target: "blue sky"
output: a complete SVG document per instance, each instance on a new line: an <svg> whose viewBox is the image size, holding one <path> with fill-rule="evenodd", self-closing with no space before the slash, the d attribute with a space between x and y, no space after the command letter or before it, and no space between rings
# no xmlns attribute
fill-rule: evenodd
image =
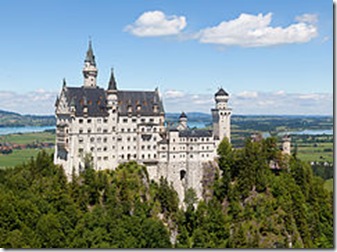
<svg viewBox="0 0 337 252"><path fill-rule="evenodd" d="M22 113L45 114L52 114L54 110L54 101L65 77L69 86L81 86L83 82L82 73L83 62L88 45L88 38L91 36L99 72L98 85L106 88L109 76L110 68L114 67L119 89L152 90L158 86L164 101L165 108L167 112L194 111L208 112L213 104L213 94L221 85L231 96L231 105L235 114L320 114L333 115L333 33L332 2L324 0L281 1L259 0L209 0L182 1L136 0L115 1L103 0L94 1L76 0L65 1L11 0L1 0L0 5L1 12L0 21L1 38L0 43L0 54L2 58L0 62L0 108Z"/></svg>

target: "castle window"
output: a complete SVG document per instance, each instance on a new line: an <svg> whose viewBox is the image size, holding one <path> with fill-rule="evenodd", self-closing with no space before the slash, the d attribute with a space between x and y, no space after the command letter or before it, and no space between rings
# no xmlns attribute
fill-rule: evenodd
<svg viewBox="0 0 337 252"><path fill-rule="evenodd" d="M175 147L173 147L173 150L175 150Z"/></svg>
<svg viewBox="0 0 337 252"><path fill-rule="evenodd" d="M101 137L98 137L97 140L98 143L102 142L101 141Z"/></svg>
<svg viewBox="0 0 337 252"><path fill-rule="evenodd" d="M184 170L180 170L180 180L184 179L186 175L186 171Z"/></svg>
<svg viewBox="0 0 337 252"><path fill-rule="evenodd" d="M166 155L163 155L160 157L165 158L166 158Z"/></svg>
<svg viewBox="0 0 337 252"><path fill-rule="evenodd" d="M153 140L156 141L158 139L155 137L153 137Z"/></svg>
<svg viewBox="0 0 337 252"><path fill-rule="evenodd" d="M106 118L104 118L104 123L107 123L108 121L108 119Z"/></svg>
<svg viewBox="0 0 337 252"><path fill-rule="evenodd" d="M136 137L135 138L134 136L133 141L136 141Z"/></svg>
<svg viewBox="0 0 337 252"><path fill-rule="evenodd" d="M157 158L157 156L158 155L154 154L154 158Z"/></svg>
<svg viewBox="0 0 337 252"><path fill-rule="evenodd" d="M83 124L81 123L83 123L83 119L79 119L79 123Z"/></svg>
<svg viewBox="0 0 337 252"><path fill-rule="evenodd" d="M151 148L151 146L150 145L147 146L148 148L149 151Z"/></svg>
<svg viewBox="0 0 337 252"><path fill-rule="evenodd" d="M115 149L115 146L113 144L112 149Z"/></svg>
<svg viewBox="0 0 337 252"><path fill-rule="evenodd" d="M127 123L128 121L127 117L126 119L125 117L123 120L124 123Z"/></svg>
<svg viewBox="0 0 337 252"><path fill-rule="evenodd" d="M83 148L82 148L78 149L78 151L79 153L83 153L84 149L83 151Z"/></svg>
<svg viewBox="0 0 337 252"><path fill-rule="evenodd" d="M127 137L127 141L130 141L131 138L129 137Z"/></svg>
<svg viewBox="0 0 337 252"><path fill-rule="evenodd" d="M113 131L115 131L115 127L113 125L112 130Z"/></svg>
<svg viewBox="0 0 337 252"><path fill-rule="evenodd" d="M87 123L91 123L91 119L87 119Z"/></svg>
<svg viewBox="0 0 337 252"><path fill-rule="evenodd" d="M145 159L145 155L143 153L142 155L142 159Z"/></svg>
<svg viewBox="0 0 337 252"><path fill-rule="evenodd" d="M138 120L136 118L132 118L132 122L136 122Z"/></svg>
<svg viewBox="0 0 337 252"><path fill-rule="evenodd" d="M101 130L103 129L99 128L98 127L97 132L101 132Z"/></svg>
<svg viewBox="0 0 337 252"><path fill-rule="evenodd" d="M107 141L107 137L104 137L103 140L104 143L108 142Z"/></svg>
<svg viewBox="0 0 337 252"><path fill-rule="evenodd" d="M91 133L91 129L89 127L88 132L89 133Z"/></svg>
<svg viewBox="0 0 337 252"><path fill-rule="evenodd" d="M131 154L127 154L127 159L130 160L131 156Z"/></svg>
<svg viewBox="0 0 337 252"><path fill-rule="evenodd" d="M202 146L202 150L204 150L204 146Z"/></svg>
<svg viewBox="0 0 337 252"><path fill-rule="evenodd" d="M122 127L121 132L124 132L124 128L123 129Z"/></svg>
<svg viewBox="0 0 337 252"><path fill-rule="evenodd" d="M154 122L154 119L152 118L149 119L150 122Z"/></svg>
<svg viewBox="0 0 337 252"><path fill-rule="evenodd" d="M94 147L92 147L89 149L93 152L94 151Z"/></svg>
<svg viewBox="0 0 337 252"><path fill-rule="evenodd" d="M97 123L101 123L102 121L101 117L100 119L99 117L97 120Z"/></svg>
<svg viewBox="0 0 337 252"><path fill-rule="evenodd" d="M99 146L99 148L97 148L97 151L100 152L102 150Z"/></svg>
<svg viewBox="0 0 337 252"><path fill-rule="evenodd" d="M175 139L173 137L172 141L175 142Z"/></svg>
<svg viewBox="0 0 337 252"><path fill-rule="evenodd" d="M115 159L115 156L113 154L112 159Z"/></svg>
<svg viewBox="0 0 337 252"><path fill-rule="evenodd" d="M123 155L122 153L121 158L124 159L124 154Z"/></svg>
<svg viewBox="0 0 337 252"><path fill-rule="evenodd" d="M148 159L152 158L151 157L150 153L149 155L148 153Z"/></svg>
<svg viewBox="0 0 337 252"><path fill-rule="evenodd" d="M190 150L193 150L193 147L191 145Z"/></svg>
<svg viewBox="0 0 337 252"><path fill-rule="evenodd" d="M155 133L157 131L156 127L154 127L153 130Z"/></svg>
<svg viewBox="0 0 337 252"><path fill-rule="evenodd" d="M204 141L204 138L201 138L201 141Z"/></svg>
<svg viewBox="0 0 337 252"><path fill-rule="evenodd" d="M94 142L95 138L93 137L91 137L90 140L90 142Z"/></svg>
<svg viewBox="0 0 337 252"><path fill-rule="evenodd" d="M144 144L143 146L142 144L141 149L144 150L145 148Z"/></svg>
<svg viewBox="0 0 337 252"><path fill-rule="evenodd" d="M99 162L101 159L101 157L98 157Z"/></svg>
<svg viewBox="0 0 337 252"><path fill-rule="evenodd" d="M133 155L134 159L136 159L136 154Z"/></svg>
<svg viewBox="0 0 337 252"><path fill-rule="evenodd" d="M144 132L145 132L145 128L142 128L141 131Z"/></svg>
<svg viewBox="0 0 337 252"><path fill-rule="evenodd" d="M193 158L193 155L191 153L190 158Z"/></svg>
<svg viewBox="0 0 337 252"><path fill-rule="evenodd" d="M83 138L81 136L79 139L79 143L83 143Z"/></svg>
<svg viewBox="0 0 337 252"><path fill-rule="evenodd" d="M105 155L104 160L108 160L108 157L106 156Z"/></svg>
<svg viewBox="0 0 337 252"><path fill-rule="evenodd" d="M120 136L118 136L117 139L117 141L122 141L122 137Z"/></svg>
<svg viewBox="0 0 337 252"><path fill-rule="evenodd" d="M127 149L130 150L130 146L127 146Z"/></svg>
<svg viewBox="0 0 337 252"><path fill-rule="evenodd" d="M173 159L175 159L175 155L173 155Z"/></svg>
<svg viewBox="0 0 337 252"><path fill-rule="evenodd" d="M83 129L81 129L83 128L79 129L79 133L82 134L83 133Z"/></svg>
<svg viewBox="0 0 337 252"><path fill-rule="evenodd" d="M121 150L124 150L124 146L121 146Z"/></svg>
<svg viewBox="0 0 337 252"><path fill-rule="evenodd" d="M105 147L104 146L103 151L107 151L107 147Z"/></svg>
<svg viewBox="0 0 337 252"><path fill-rule="evenodd" d="M153 149L156 149L156 145L153 145Z"/></svg>
<svg viewBox="0 0 337 252"><path fill-rule="evenodd" d="M129 132L132 130L129 128L126 130Z"/></svg>
<svg viewBox="0 0 337 252"><path fill-rule="evenodd" d="M134 147L135 151L137 147L135 145Z"/></svg>
<svg viewBox="0 0 337 252"><path fill-rule="evenodd" d="M142 117L141 122L145 122L145 118L143 118Z"/></svg>
<svg viewBox="0 0 337 252"><path fill-rule="evenodd" d="M201 157L204 157L204 154L202 154Z"/></svg>

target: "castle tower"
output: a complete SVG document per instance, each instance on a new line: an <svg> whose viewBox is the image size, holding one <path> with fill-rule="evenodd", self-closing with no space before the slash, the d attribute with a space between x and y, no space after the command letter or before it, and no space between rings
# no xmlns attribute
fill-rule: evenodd
<svg viewBox="0 0 337 252"><path fill-rule="evenodd" d="M89 47L87 51L86 56L84 63L83 73L84 79L84 84L83 86L87 88L95 88L96 86L96 79L98 72L97 68L96 67L95 57L93 53L91 41L90 39L89 43Z"/></svg>
<svg viewBox="0 0 337 252"><path fill-rule="evenodd" d="M229 97L228 93L221 88L220 88L218 92L215 94L216 108L212 109L213 125L213 134L215 139L219 141L222 141L224 137L227 137L230 142L230 128L231 110L228 106L228 101Z"/></svg>
<svg viewBox="0 0 337 252"><path fill-rule="evenodd" d="M185 113L183 112L182 112L179 118L179 124L178 128L179 130L183 130L187 129L187 117Z"/></svg>
<svg viewBox="0 0 337 252"><path fill-rule="evenodd" d="M291 153L291 137L288 135L284 135L282 139L283 140L282 149L282 153L285 154L290 155Z"/></svg>

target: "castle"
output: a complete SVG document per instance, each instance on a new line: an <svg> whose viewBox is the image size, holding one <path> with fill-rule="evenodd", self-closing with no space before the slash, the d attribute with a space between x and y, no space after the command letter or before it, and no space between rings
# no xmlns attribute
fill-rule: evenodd
<svg viewBox="0 0 337 252"><path fill-rule="evenodd" d="M72 172L79 173L84 169L84 158L87 153L91 154L93 166L96 170L109 169L114 169L121 163L133 160L146 166L150 179L158 180L163 176L171 183L177 192L181 203L183 202L185 193L188 188L194 188L197 198L202 198L202 187L203 165L216 157L217 146L224 137L230 138L230 121L232 112L228 105L229 94L221 88L215 95L215 108L211 109L213 121L213 130L190 129L187 124L187 117L184 112L180 115L178 127L165 126L165 113L163 103L157 88L153 91L127 91L119 90L112 70L107 90L97 86L97 77L98 71L91 43L89 41L89 47L87 51L83 70L84 82L82 87L68 87L65 80L60 94L57 98L55 105L56 123L56 141L54 159L54 163L62 165L68 178L71 178Z"/></svg>

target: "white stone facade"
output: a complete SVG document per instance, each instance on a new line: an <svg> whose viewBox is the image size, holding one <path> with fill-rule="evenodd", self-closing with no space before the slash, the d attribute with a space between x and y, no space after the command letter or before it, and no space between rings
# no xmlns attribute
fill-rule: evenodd
<svg viewBox="0 0 337 252"><path fill-rule="evenodd" d="M133 160L146 166L151 179L158 181L161 177L167 178L168 182L172 184L179 196L181 204L184 199L185 191L189 188L193 188L199 199L202 195L202 189L203 163L213 161L216 156L216 150L219 143L224 137L230 138L230 125L231 111L228 107L228 94L221 88L215 95L216 108L212 109L213 123L213 130L207 130L189 129L187 125L187 117L183 112L179 119L179 124L176 128L165 127L165 117L164 108L157 89L153 91L121 91L117 89L115 78L112 71L108 89L104 90L96 85L97 70L90 42L83 71L84 83L82 87L67 87L65 81L60 95L55 103L57 120L56 135L56 142L54 162L63 166L67 176L71 178L72 172L78 173L84 170L84 158L86 154L91 154L93 166L96 170L109 169L114 169L121 163Z"/></svg>

